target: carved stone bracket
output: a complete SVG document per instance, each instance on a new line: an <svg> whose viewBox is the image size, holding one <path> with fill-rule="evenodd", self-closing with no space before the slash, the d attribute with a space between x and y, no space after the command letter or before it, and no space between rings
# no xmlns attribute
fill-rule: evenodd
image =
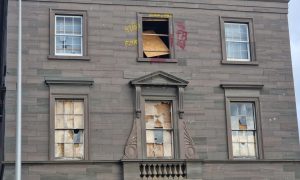
<svg viewBox="0 0 300 180"><path fill-rule="evenodd" d="M133 123L132 129L129 137L126 144L123 159L136 159L138 157L137 146L137 135L136 122L136 118Z"/></svg>
<svg viewBox="0 0 300 180"><path fill-rule="evenodd" d="M196 157L196 151L194 145L194 143L190 135L189 134L187 126L185 121L183 122L184 136L184 140L185 158L188 159L195 159Z"/></svg>
<svg viewBox="0 0 300 180"><path fill-rule="evenodd" d="M138 120L141 116L141 109L140 105L141 106L140 102L141 92L141 88L140 86L136 86L135 88L136 92L136 100L135 98L136 104L135 102L136 106L136 118L138 118Z"/></svg>
<svg viewBox="0 0 300 180"><path fill-rule="evenodd" d="M184 88L182 87L178 87L178 96L179 108L178 112L179 114L179 118L182 119L183 119L184 112L183 105L183 100Z"/></svg>

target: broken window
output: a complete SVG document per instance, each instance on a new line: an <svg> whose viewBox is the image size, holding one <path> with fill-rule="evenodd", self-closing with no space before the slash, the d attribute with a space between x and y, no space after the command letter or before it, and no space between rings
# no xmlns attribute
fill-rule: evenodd
<svg viewBox="0 0 300 180"><path fill-rule="evenodd" d="M167 18L159 18L143 17L142 23L143 37L143 46L144 58L170 58L169 31L169 19Z"/></svg>
<svg viewBox="0 0 300 180"><path fill-rule="evenodd" d="M256 130L257 130L256 125L255 104L251 102L231 102L230 104L231 120L232 141L233 157L236 158L255 158L257 157L257 153Z"/></svg>
<svg viewBox="0 0 300 180"><path fill-rule="evenodd" d="M172 111L172 103L168 101L169 102L155 101L145 101L145 117L146 139L146 145L147 157L151 157L155 158L160 157L165 157L169 158L173 157L173 134Z"/></svg>
<svg viewBox="0 0 300 180"><path fill-rule="evenodd" d="M55 126L54 124L55 131L55 159L84 159L84 104L83 100L77 100L55 99Z"/></svg>

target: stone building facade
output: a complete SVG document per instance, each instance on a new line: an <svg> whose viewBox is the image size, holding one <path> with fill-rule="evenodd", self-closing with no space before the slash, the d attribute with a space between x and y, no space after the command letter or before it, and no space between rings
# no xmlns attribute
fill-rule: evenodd
<svg viewBox="0 0 300 180"><path fill-rule="evenodd" d="M24 180L109 180L162 179L219 180L300 180L300 154L287 20L288 0L174 0L170 1L160 0L145 1L141 0L60 0L23 0L23 111L22 154L23 166L22 171ZM3 180L12 180L14 176L17 39L17 0L9 0L8 5L7 30L7 68L5 81L7 88L5 103L5 123L3 173Z"/></svg>

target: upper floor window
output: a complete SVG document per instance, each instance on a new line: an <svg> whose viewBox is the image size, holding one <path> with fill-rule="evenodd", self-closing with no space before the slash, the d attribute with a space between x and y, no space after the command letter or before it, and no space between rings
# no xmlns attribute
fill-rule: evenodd
<svg viewBox="0 0 300 180"><path fill-rule="evenodd" d="M87 17L86 19L87 13L84 11L79 11L57 10L50 10L50 55L47 57L50 59L61 59L88 60L87 53Z"/></svg>
<svg viewBox="0 0 300 180"><path fill-rule="evenodd" d="M174 58L173 33L172 19L172 15L168 14L152 13L147 14L138 14L138 22L139 26L138 31L139 55L139 61L144 61L149 62L153 61L158 62L177 62Z"/></svg>
<svg viewBox="0 0 300 180"><path fill-rule="evenodd" d="M221 16L221 22L222 48L223 58L222 63L227 64L241 64L258 65L255 58L254 39L253 30L252 19L225 18Z"/></svg>
<svg viewBox="0 0 300 180"><path fill-rule="evenodd" d="M55 55L72 56L82 56L82 16L72 16L60 15L56 15L55 18Z"/></svg>
<svg viewBox="0 0 300 180"><path fill-rule="evenodd" d="M225 28L225 35L226 47L227 61L250 61L250 52L249 35L249 31L248 24L238 23L226 23L224 24Z"/></svg>

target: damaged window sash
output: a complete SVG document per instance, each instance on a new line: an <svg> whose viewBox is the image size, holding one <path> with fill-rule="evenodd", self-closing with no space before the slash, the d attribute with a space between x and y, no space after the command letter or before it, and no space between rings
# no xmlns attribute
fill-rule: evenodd
<svg viewBox="0 0 300 180"><path fill-rule="evenodd" d="M55 124L54 126L55 128L54 132L55 136L54 142L55 140L55 159L76 159L81 160L79 159L84 159L84 105L83 100L73 100L57 99L55 102Z"/></svg>
<svg viewBox="0 0 300 180"><path fill-rule="evenodd" d="M173 59L174 57L174 53L172 44L174 40L170 38L173 31L171 23L172 19L172 16L164 17L152 17L148 14L139 14L139 24L143 25L139 30L139 55L140 61L153 61L153 59L166 59L161 62L177 62Z"/></svg>
<svg viewBox="0 0 300 180"><path fill-rule="evenodd" d="M146 147L147 157L152 158L173 158L173 135L172 112L172 102L152 101L146 101L145 106L145 111L146 143Z"/></svg>

